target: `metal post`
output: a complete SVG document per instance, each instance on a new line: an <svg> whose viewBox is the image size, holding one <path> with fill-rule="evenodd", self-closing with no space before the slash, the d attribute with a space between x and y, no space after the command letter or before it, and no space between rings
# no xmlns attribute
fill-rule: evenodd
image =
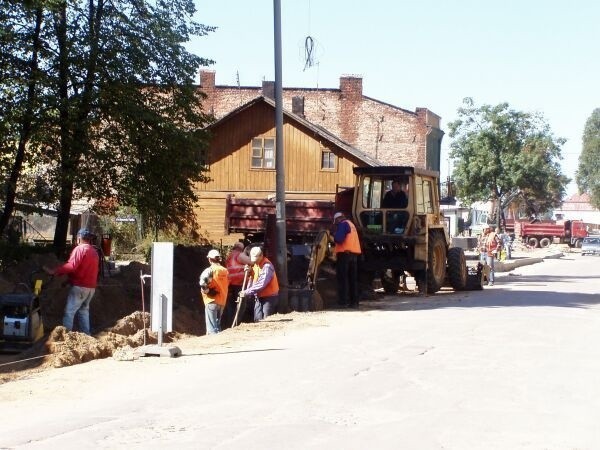
<svg viewBox="0 0 600 450"><path fill-rule="evenodd" d="M285 200L285 167L283 141L283 116L282 83L282 56L281 33L281 0L274 0L274 37L275 71L276 137L276 221L277 243L277 266L279 270L278 278L280 289L279 295L280 299L279 312L288 312L288 286L287 263L286 223Z"/></svg>
<svg viewBox="0 0 600 450"><path fill-rule="evenodd" d="M158 339L158 347L162 346L163 342L163 322L164 318L163 311L165 303L165 297L162 293L160 296L159 321L158 335L157 337Z"/></svg>

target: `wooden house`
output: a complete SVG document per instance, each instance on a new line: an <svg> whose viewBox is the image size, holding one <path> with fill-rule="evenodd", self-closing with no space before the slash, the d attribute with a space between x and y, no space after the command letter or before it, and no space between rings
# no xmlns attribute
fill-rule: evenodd
<svg viewBox="0 0 600 450"><path fill-rule="evenodd" d="M276 188L275 157L276 130L275 125L275 104L272 99L260 96L239 107L212 124L209 128L212 136L208 152L206 156L211 181L196 185L199 202L196 212L201 232L205 237L217 243L231 244L241 236L227 234L225 228L226 197L231 194L241 198L265 199L274 197ZM301 116L284 110L283 134L286 200L333 200L338 187L352 186L354 182L353 167L381 165L378 161L341 140L323 128L313 124Z"/></svg>

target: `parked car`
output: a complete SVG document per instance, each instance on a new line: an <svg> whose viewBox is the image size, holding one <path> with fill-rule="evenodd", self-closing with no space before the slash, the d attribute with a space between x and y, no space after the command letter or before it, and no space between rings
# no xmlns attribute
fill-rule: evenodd
<svg viewBox="0 0 600 450"><path fill-rule="evenodd" d="M600 255L600 236L590 236L584 238L582 243L581 250L581 255Z"/></svg>

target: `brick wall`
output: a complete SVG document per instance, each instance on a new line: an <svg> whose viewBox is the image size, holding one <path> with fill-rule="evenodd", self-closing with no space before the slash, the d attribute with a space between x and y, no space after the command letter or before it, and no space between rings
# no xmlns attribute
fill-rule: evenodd
<svg viewBox="0 0 600 450"><path fill-rule="evenodd" d="M386 164L393 165L409 165L427 168L427 135L431 127L439 128L440 117L425 108L419 108L414 112L407 110L364 96L362 90L362 78L354 75L345 75L340 78L340 85L338 89L283 88L283 106L285 110L292 111L293 97L304 98L304 117L312 123L321 126L351 145ZM200 71L200 87L208 96L204 103L205 111L214 113L217 119L222 117L234 109L261 95L272 96L272 82L263 82L261 87L220 86L215 84L215 73L211 71Z"/></svg>

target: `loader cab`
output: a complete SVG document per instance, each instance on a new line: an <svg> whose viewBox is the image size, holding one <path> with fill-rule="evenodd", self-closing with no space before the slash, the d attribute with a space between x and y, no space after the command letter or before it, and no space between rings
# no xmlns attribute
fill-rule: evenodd
<svg viewBox="0 0 600 450"><path fill-rule="evenodd" d="M409 176L394 177L374 174L361 177L359 190L361 195L357 200L356 209L360 226L371 232L379 234L404 234L409 222L410 214L408 210L409 200Z"/></svg>
<svg viewBox="0 0 600 450"><path fill-rule="evenodd" d="M405 235L412 231L414 224L413 217L438 214L439 210L437 178L426 171L420 171L411 167L393 167L384 167L355 168L357 194L354 199L353 211L355 220L360 228L370 234L399 235Z"/></svg>

